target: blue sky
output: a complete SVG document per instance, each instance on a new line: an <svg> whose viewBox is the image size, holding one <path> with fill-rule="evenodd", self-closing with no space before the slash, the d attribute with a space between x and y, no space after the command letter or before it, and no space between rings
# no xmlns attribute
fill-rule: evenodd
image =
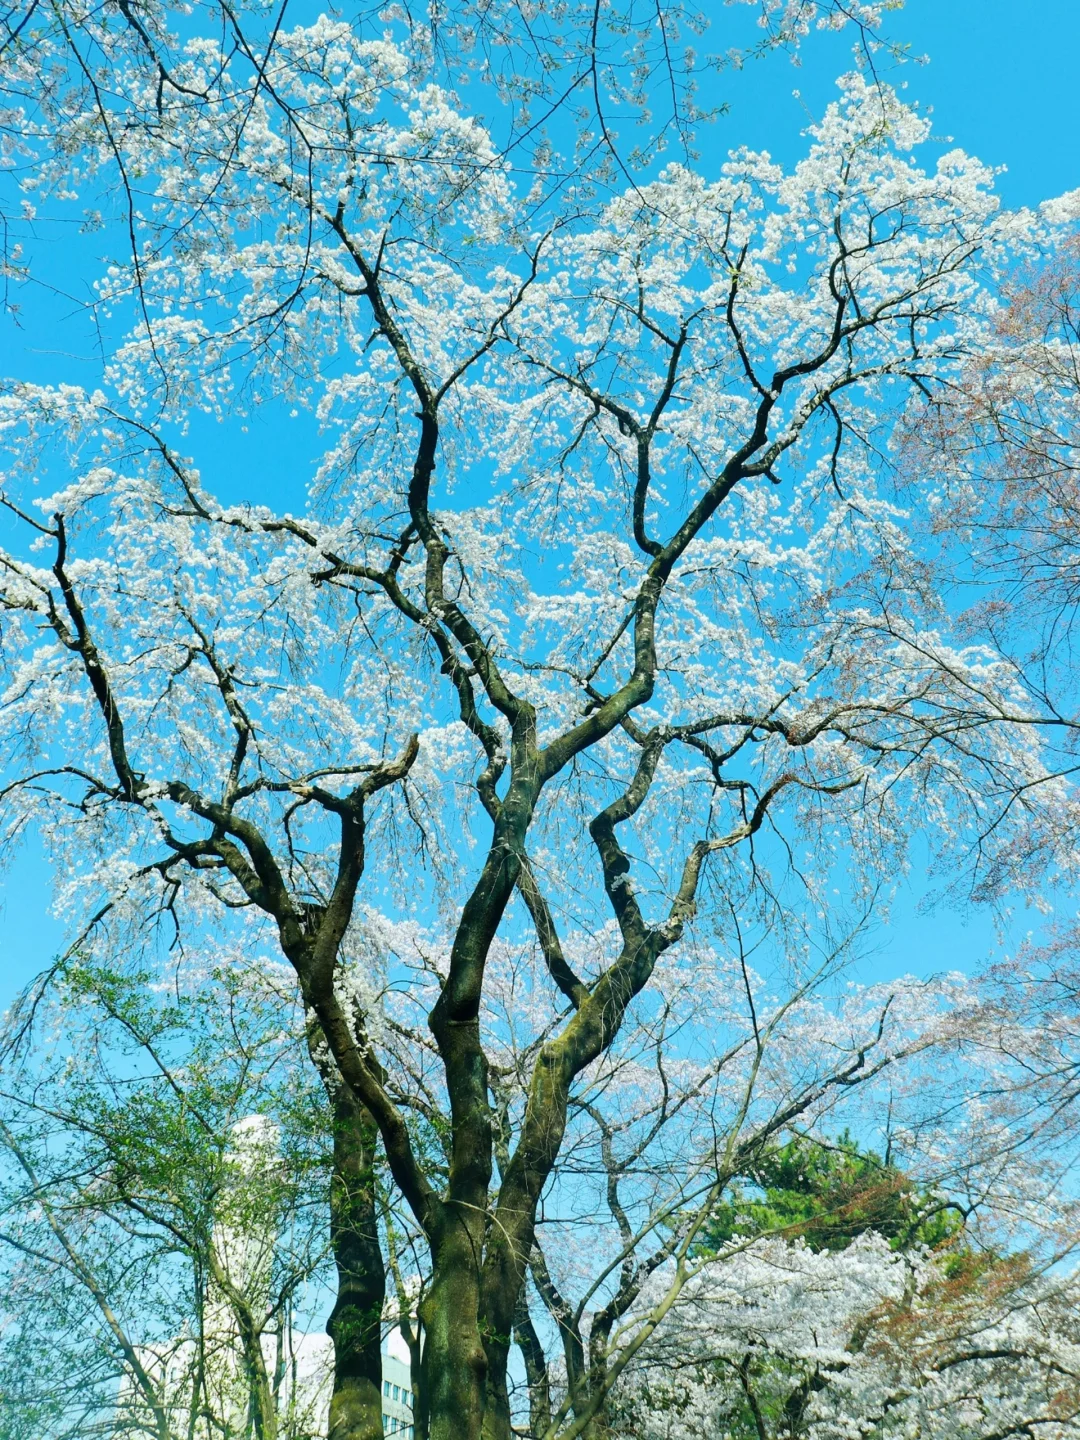
<svg viewBox="0 0 1080 1440"><path fill-rule="evenodd" d="M909 0L904 9L888 16L888 33L929 62L896 67L888 57L881 58L881 77L906 86L906 97L932 110L937 135L1006 170L998 184L1006 205L1021 207L1080 186L1080 92L1075 73L1080 47L1080 0ZM707 104L726 100L730 110L701 136L702 165L711 171L726 149L743 144L766 149L790 164L802 151L801 129L833 98L835 76L851 67L851 36L812 35L798 68L778 57L717 76L702 97ZM917 903L925 888L924 867L916 857L909 885L894 908L892 923L878 932L872 967L879 974L974 966L1000 943L989 915L941 910L921 915ZM32 846L19 854L0 887L0 1010L57 951L64 936L48 913L49 881ZM6 375L88 380L89 338L85 325L61 323L71 304L26 296L21 329L6 315L0 317L0 369ZM718 50L755 38L751 13L710 0L702 7L714 17L711 45ZM1036 923L1035 915L1017 914L1007 944ZM78 294L92 277L70 274L70 291ZM90 245L79 244L76 253L93 254ZM285 502L298 509L299 495Z"/></svg>
<svg viewBox="0 0 1080 1440"><path fill-rule="evenodd" d="M886 16L885 34L908 46L911 57L926 56L926 64L907 62L898 67L888 56L878 56L881 78L906 87L905 97L932 111L936 134L992 165L1007 167L998 187L1008 206L1029 205L1080 186L1080 87L1077 80L1077 58L1080 54L1080 0L906 0L903 9ZM745 143L770 150L780 161L791 162L801 154L800 130L833 98L835 77L852 66L851 34L811 36L796 67L775 59L718 77L715 97L729 102L729 114L708 131L702 152ZM714 36L735 30L740 38L753 33L752 9L742 12L711 0L702 7L713 16Z"/></svg>

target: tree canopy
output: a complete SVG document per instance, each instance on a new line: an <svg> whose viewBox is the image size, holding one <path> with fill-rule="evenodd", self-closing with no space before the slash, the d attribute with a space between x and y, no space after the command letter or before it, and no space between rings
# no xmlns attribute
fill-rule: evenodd
<svg viewBox="0 0 1080 1440"><path fill-rule="evenodd" d="M977 378L998 373L1012 284L1073 244L1075 206L1003 212L988 168L956 149L932 154L930 122L869 71L849 73L791 169L743 149L707 175L689 152L659 154L693 122L693 55L672 59L682 11L462 5L443 17L303 15L231 7L86 9L57 2L11 23L0 61L12 182L29 217L83 210L127 237L95 282L104 358L94 387L9 380L0 394L5 441L0 815L9 838L37 828L53 865L73 947L55 969L126 953L200 994L208 948L290 979L283 1034L319 1084L309 1102L330 1136L327 1230L334 1261L332 1440L381 1435L379 1339L388 1299L414 1357L417 1434L427 1440L508 1440L517 1424L543 1440L610 1434L616 1393L681 1301L714 1285L709 1246L736 1240L731 1185L759 1186L748 1212L801 1265L876 1265L886 1303L916 1242L927 1252L918 1295L938 1293L933 1246L951 1230L922 1207L947 1182L993 1193L1020 1118L1000 1108L994 1146L977 1144L992 1079L942 1080L930 1052L973 1055L970 1003L955 979L849 988L841 976L866 921L922 834L955 884L992 900L1075 868L1074 722L1002 638L1001 605L962 607L975 555L945 517L975 516L1009 563L1027 522L970 494L962 425ZM858 24L869 47L882 6L765 5L766 38L791 44L811 21ZM871 1198L868 1149L820 1144L871 1113L908 1147ZM668 119L634 155L620 150L607 107L648 108L664 82ZM262 466L287 466L296 435L312 450L300 513L270 504ZM1029 1144L1030 1223L1061 1173ZM15 1039L29 1037L46 979L15 1016ZM255 1390L252 1415L261 1440L276 1421ZM261 1335L248 1324L250 1373L261 1365ZM267 423L280 455L244 439ZM936 424L958 441L922 454Z"/></svg>

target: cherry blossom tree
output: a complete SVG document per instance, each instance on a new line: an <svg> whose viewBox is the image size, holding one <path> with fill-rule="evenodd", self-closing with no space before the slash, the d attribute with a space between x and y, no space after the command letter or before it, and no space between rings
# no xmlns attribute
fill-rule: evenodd
<svg viewBox="0 0 1080 1440"><path fill-rule="evenodd" d="M934 1135L939 1095L924 1103L927 1069L945 1054L964 996L956 981L902 982L866 990L837 983L845 972L849 942L824 952L810 944L765 975L736 958L688 945L655 967L646 1005L634 1009L606 1052L570 1087L560 1157L543 1195L512 1326L522 1361L510 1378L508 1401L520 1431L539 1437L619 1433L608 1397L686 1288L694 1284L717 1219L737 1201L741 1181L780 1152L779 1137L790 1129L827 1136L848 1122L876 1124L883 1114ZM484 1016L497 1166L505 1174L512 1159L511 1144L528 1110L536 1055L561 1021L536 1003L546 977L542 956L527 947L495 944L489 954ZM452 1119L446 1112L439 1053L424 1021L438 994L446 956L426 933L381 922L369 928L367 946L391 948L402 970L384 1008L383 1053L394 1055L388 1069L406 1083L409 1108L426 1122L426 1149L451 1164ZM390 1303L423 1377L416 1315L422 1318L432 1275L423 1233L391 1192L387 1230L395 1295ZM570 935L575 968L592 972L601 964L595 944ZM352 961L358 976L390 972L370 951ZM776 1216L766 1228L788 1236L790 1220ZM829 1200L825 1207L837 1222L847 1201ZM664 1279L658 1296L650 1280Z"/></svg>
<svg viewBox="0 0 1080 1440"><path fill-rule="evenodd" d="M680 0L620 0L603 6L592 0L537 6L514 0L455 0L436 7L359 5L349 20L357 39L394 38L416 84L463 85L494 103L501 152L551 185L564 186L570 173L589 182L637 170L673 147L685 158L694 151L696 125L710 113L697 104L701 77L781 49L793 54L813 30L853 31L864 59L889 50L900 53L883 28L885 12L900 8L900 0L735 0L757 12L756 40L730 34L723 21L709 34L709 16ZM283 29L284 14L259 5L200 3L192 7L123 3L114 10L30 0L0 16L0 52L7 61L0 88L13 102L0 119L12 153L19 154L28 132L51 145L65 164L73 116L92 114L99 126L125 202L120 210L132 244L145 218L138 205L138 167L124 163L122 137L133 105L146 99L129 85L134 75L156 100L195 103L212 98L183 80L191 32L220 38L234 71L247 67L257 95L266 85L266 66ZM6 257L17 265L20 248L9 231L4 238ZM620 129L629 122L638 130L636 144L625 144ZM718 52L699 50L705 39L719 42ZM94 210L90 222L99 225L106 214ZM5 218L17 225L17 209Z"/></svg>
<svg viewBox="0 0 1080 1440"><path fill-rule="evenodd" d="M786 957L809 943L838 883L862 906L903 867L906 837L918 827L977 884L1023 886L1072 855L1073 791L1043 747L1043 716L1007 661L977 635L958 635L891 481L888 456L902 418L983 351L1008 267L1058 237L1055 215L1001 215L985 168L954 150L924 170L913 159L930 126L886 88L850 75L790 174L761 153L735 153L711 180L681 162L613 187L604 168L557 184L521 182L494 136L416 61L415 45L325 16L256 44L237 27L181 33L164 58L157 17L121 9L56 22L35 53L8 46L9 130L23 157L22 189L59 197L111 182L131 245L98 282L101 323L127 328L94 389L10 382L0 401L9 454L3 499L15 530L2 554L5 833L40 829L81 947L157 918L178 943L215 927L274 944L293 969L308 1019L305 1039L335 1108L336 1373L331 1435L373 1437L381 1431L376 1323L387 1285L379 1219L381 1162L424 1250L417 1424L421 1436L507 1438L512 1337L526 1349L539 1217L587 1090L683 955L731 955L756 925ZM261 504L254 474L232 501L204 416L232 424L293 406L330 432L302 516ZM873 1077L882 1055L882 1002L876 1022L849 1023L835 1064L816 1056L760 1124L734 1106L723 1131L737 1145ZM499 946L533 944L541 961L517 1087L504 1085L492 1058L506 1043ZM448 943L364 972L377 915L443 924ZM760 1066L787 999L761 1009L745 966L715 968L747 1011L739 1050ZM552 1416L550 1435L598 1435L617 1366L604 1366ZM423 1001L429 1038L405 1053L381 993L401 985ZM739 1171L715 1150L702 1204ZM803 998L814 965L792 960L788 999ZM607 1117L590 1118L602 1158Z"/></svg>
<svg viewBox="0 0 1080 1440"><path fill-rule="evenodd" d="M760 1240L700 1277L688 1293L685 1311L638 1367L624 1397L621 1434L669 1439L717 1432L766 1437L920 1434L955 1437L1069 1436L1080 1411L1075 1271L1049 1276L1019 1258L957 1254L897 1253L879 1236L866 1233L840 1252L814 1251L802 1242Z"/></svg>
<svg viewBox="0 0 1080 1440"><path fill-rule="evenodd" d="M914 1165L911 1173L860 1149L846 1136L831 1144L803 1138L766 1150L705 1231L710 1248L678 1297L671 1323L651 1336L623 1373L611 1402L616 1435L666 1438L716 1432L749 1437L920 1434L981 1437L1073 1434L1080 1411L1080 1350L1075 1322L1077 1207L1075 1185L1075 1005L1072 970L1058 945L1053 954L1029 951L974 983L933 1051L932 1068L953 1094L952 1105L923 1101L932 1126L901 1115L888 1144ZM658 1300L664 1276L651 1277L638 1299L641 1321ZM930 1159L939 1190L913 1179ZM936 1080L925 1070L918 1086L933 1090Z"/></svg>
<svg viewBox="0 0 1080 1440"><path fill-rule="evenodd" d="M1075 238L1021 267L1003 289L1002 304L983 352L934 396L919 427L906 434L900 454L905 471L933 482L933 504L927 518L934 540L944 551L963 606L969 609L1045 713L1068 765L1075 750L1073 631L1080 552L1076 484L1080 387L1078 342L1080 251ZM1058 200L1055 209L1065 217L1080 213L1080 194Z"/></svg>

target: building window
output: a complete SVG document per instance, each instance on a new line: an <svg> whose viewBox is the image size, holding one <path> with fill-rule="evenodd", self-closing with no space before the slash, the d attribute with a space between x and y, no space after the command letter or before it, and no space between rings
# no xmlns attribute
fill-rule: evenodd
<svg viewBox="0 0 1080 1440"><path fill-rule="evenodd" d="M388 1380L384 1380L383 1385L383 1392L385 1397L390 1397L390 1383Z"/></svg>

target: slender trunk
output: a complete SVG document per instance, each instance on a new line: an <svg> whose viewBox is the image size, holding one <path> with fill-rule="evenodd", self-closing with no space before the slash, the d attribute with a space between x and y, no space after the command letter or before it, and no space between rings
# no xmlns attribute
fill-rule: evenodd
<svg viewBox="0 0 1080 1440"><path fill-rule="evenodd" d="M249 1415L255 1440L277 1440L278 1430L275 1400L262 1349L262 1330L256 1322L249 1304L235 1303L235 1311L241 1343L248 1394Z"/></svg>
<svg viewBox="0 0 1080 1440"><path fill-rule="evenodd" d="M488 1413L489 1347L495 1362L494 1374L504 1371L513 1311L513 1295L505 1324L492 1331L481 1298L481 1279L490 1222L490 1197L494 1144L487 1060L480 1037L479 1008L486 958L519 873L519 833L525 826L532 797L516 795L512 787L479 880L465 904L451 951L449 975L428 1020L445 1068L453 1132L449 1184L436 1221L427 1229L432 1261L432 1285L423 1307L425 1342L423 1368L430 1440L509 1440L509 1428L491 1430L499 1411Z"/></svg>
<svg viewBox="0 0 1080 1440"><path fill-rule="evenodd" d="M533 1440L540 1440L551 1423L551 1405L550 1384L545 1353L530 1316L526 1293L523 1288L519 1293L515 1315L514 1335L524 1360L529 1394L530 1416L530 1433Z"/></svg>
<svg viewBox="0 0 1080 1440"><path fill-rule="evenodd" d="M613 1307L608 1306L595 1317L589 1337L590 1360L583 1403L587 1403L594 1396L600 1396L600 1404L582 1434L582 1440L606 1440L610 1436L607 1369L607 1352L615 1316Z"/></svg>
<svg viewBox="0 0 1080 1440"><path fill-rule="evenodd" d="M427 1408L423 1389L421 1327L418 1311L423 1295L414 1294L411 1298L403 1280L396 1236L389 1216L386 1228L387 1259L396 1289L398 1304L397 1328L408 1349L414 1432L418 1440L423 1440L427 1433Z"/></svg>
<svg viewBox="0 0 1080 1440"><path fill-rule="evenodd" d="M482 1440L512 1440L513 1434L511 1419L507 1376L509 1353L508 1337L498 1336L486 1336L485 1341L487 1368L486 1401L482 1431Z"/></svg>
<svg viewBox="0 0 1080 1440"><path fill-rule="evenodd" d="M338 1275L337 1297L326 1328L334 1344L335 1370L329 1417L328 1440L382 1440L382 1369L380 1339L385 1287L385 1267L378 1233L374 1165L377 1130L372 1118L345 1084L337 1082L331 1095L333 1119L333 1167L330 1202L331 1242Z"/></svg>

